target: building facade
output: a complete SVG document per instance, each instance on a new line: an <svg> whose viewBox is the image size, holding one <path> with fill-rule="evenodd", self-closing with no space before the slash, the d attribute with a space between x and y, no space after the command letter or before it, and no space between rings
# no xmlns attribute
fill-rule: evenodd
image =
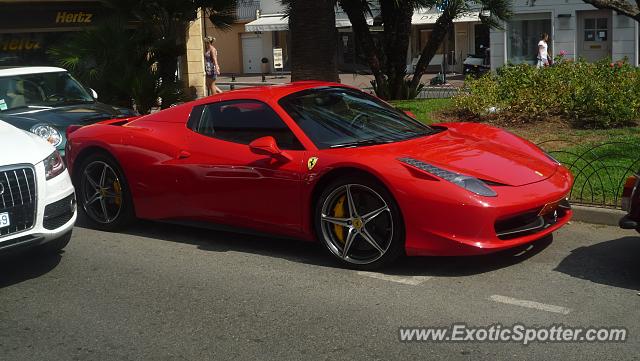
<svg viewBox="0 0 640 361"><path fill-rule="evenodd" d="M433 72L461 73L463 69L463 62L469 54L481 54L489 45L489 28L480 22L479 12L471 12L459 15L454 21L446 39L429 64L429 70ZM420 54L430 37L435 23L440 15L435 9L420 9L413 14L412 22L411 45L409 49L409 58L408 71L412 71L419 58Z"/></svg>
<svg viewBox="0 0 640 361"><path fill-rule="evenodd" d="M203 37L210 35L215 36L222 72L228 74L250 74L273 73L278 71L274 66L273 57L274 49L281 49L283 57L283 70L288 71L291 56L290 49L290 33L284 7L279 0L244 0L239 3L237 21L230 30L214 29L203 10L200 18L191 25L187 37L188 52L187 63L189 84L198 96L204 96ZM447 39L430 64L428 71L462 72L463 62L469 53L480 53L490 46L489 28L481 23L477 12L463 14L456 19ZM337 7L336 12L337 59L339 72L367 72L369 68L362 50L357 46L350 22L346 14ZM420 9L415 12L412 18L412 27L407 58L407 71L411 73L418 60L422 49L428 41L439 14L436 9ZM381 33L382 27L376 24L375 20L380 13L374 2L372 6L372 15L367 19L375 40Z"/></svg>
<svg viewBox="0 0 640 361"><path fill-rule="evenodd" d="M503 30L493 28L490 35L491 61L493 70L507 63L535 63L541 32L550 34L549 50L554 55L562 54L571 59L583 58L588 61L595 61L609 57L614 61L626 59L633 65L638 65L638 23L632 19L609 10L600 10L579 0L514 0L514 16L506 23Z"/></svg>
<svg viewBox="0 0 640 361"><path fill-rule="evenodd" d="M487 27L481 24L477 13L468 13L457 18L448 39L431 62L432 69L450 71L462 71L462 62L469 52L474 52L481 47L485 48L489 46L489 31ZM260 34L272 39L270 47L268 41L262 42L262 54L272 53L273 48L282 48L285 55L284 68L288 69L288 60L290 53L288 46L290 36L288 26L288 21L284 14L284 9L278 0L260 0L260 11L257 19L245 25L245 30L250 33ZM336 27L338 39L337 57L339 70L345 72L367 71L368 67L364 55L355 42L355 38L351 28L351 24L346 14L338 8L336 12ZM429 39L433 27L439 15L435 9L422 9L416 11L412 18L411 45L408 52L408 72L417 62L421 50ZM372 14L367 20L370 26L375 39L383 28L375 24L380 13L376 3L371 2ZM245 74L258 69L249 69L245 66ZM252 46L243 46L243 49L248 49ZM270 48L265 51L264 47Z"/></svg>

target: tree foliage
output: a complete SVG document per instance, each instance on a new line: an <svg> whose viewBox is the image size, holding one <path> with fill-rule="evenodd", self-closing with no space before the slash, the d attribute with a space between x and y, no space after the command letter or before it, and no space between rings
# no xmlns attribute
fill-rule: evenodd
<svg viewBox="0 0 640 361"><path fill-rule="evenodd" d="M383 27L382 44L376 47L372 33L366 23L366 15L371 13L371 4L366 0L339 0L340 5L351 21L357 41L361 44L375 79L374 87L379 97L387 99L401 99L416 94L421 84L421 79L426 71L429 64L453 27L453 22L456 17L468 12L479 12L481 21L491 27L497 27L511 15L511 0L380 0L380 8ZM407 56L411 31L411 20L414 10L435 8L439 10L440 14L434 26L429 40L421 51L419 60L415 67L413 74L408 76L406 72Z"/></svg>
<svg viewBox="0 0 640 361"><path fill-rule="evenodd" d="M460 15L469 12L479 12L481 21L491 27L497 27L511 15L511 0L374 0L356 0L333 0L335 5L340 6L349 18L357 43L362 50L374 77L373 85L378 96L384 99L401 99L417 95L421 86L421 79L431 61L453 26L453 20ZM420 59L412 75L407 73L406 69L407 53L410 43L411 21L414 11L421 9L436 9L440 10L440 15L435 24L430 38L420 53ZM304 19L290 25L293 38L300 28L323 19L323 23L328 23L329 18L333 19L335 15L329 10L311 12L297 9L291 6L293 2L304 2L313 0L282 0L288 9L289 14ZM376 41L366 18L373 16L373 5L379 5L383 30L380 43ZM329 53L326 49L309 49L303 54L293 48L291 61L302 56L308 59L326 59ZM322 36L323 39L331 36L335 37L335 30L326 28ZM311 69L315 64L311 62L306 65ZM312 40L321 38L317 34ZM332 52L336 52L335 47Z"/></svg>
<svg viewBox="0 0 640 361"><path fill-rule="evenodd" d="M146 113L156 104L158 98L162 98L162 108L186 99L183 86L176 78L179 57L187 52L184 42L188 22L196 20L198 8L206 7L207 14L215 26L223 29L229 28L234 19L236 0L201 1L197 0L105 0L105 5L111 9L111 17L93 27L71 35L48 51L50 56L86 84L99 92L101 100L114 104L131 107L131 99L135 101L139 112Z"/></svg>
<svg viewBox="0 0 640 361"><path fill-rule="evenodd" d="M612 0L583 0L585 3L590 4L600 9L609 9L632 18L640 22L640 1Z"/></svg>

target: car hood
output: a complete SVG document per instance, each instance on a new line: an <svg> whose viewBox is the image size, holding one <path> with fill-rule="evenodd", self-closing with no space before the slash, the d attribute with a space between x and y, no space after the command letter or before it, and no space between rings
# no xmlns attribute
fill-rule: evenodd
<svg viewBox="0 0 640 361"><path fill-rule="evenodd" d="M487 181L512 186L520 186L540 181L548 178L556 172L558 165L552 161L536 146L506 131L480 124L470 124L459 123L446 125L447 129L437 134L403 143L402 148L398 150L402 156L417 159L448 170L478 178Z"/></svg>
<svg viewBox="0 0 640 361"><path fill-rule="evenodd" d="M7 123L0 121L0 156L0 167L2 166L25 163L32 164L36 164L43 160L55 150L54 147L34 134L17 128Z"/></svg>
<svg viewBox="0 0 640 361"><path fill-rule="evenodd" d="M0 112L0 120L4 121L22 129L29 129L33 126L40 123L47 123L63 129L70 125L88 125L104 120L134 115L131 111L100 103L99 102L90 103L51 108L23 108L12 111Z"/></svg>

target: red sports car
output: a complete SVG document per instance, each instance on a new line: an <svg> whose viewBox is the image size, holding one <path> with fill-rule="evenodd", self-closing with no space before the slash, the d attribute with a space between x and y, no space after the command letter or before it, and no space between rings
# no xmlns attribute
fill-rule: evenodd
<svg viewBox="0 0 640 361"><path fill-rule="evenodd" d="M573 182L569 171L535 145L510 133L482 124L455 123L426 126L375 97L336 83L300 82L286 85L245 89L205 98L142 117L109 121L71 130L66 155L82 208L95 228L115 231L135 218L208 225L212 224L322 242L331 254L350 267L369 269L387 264L401 255L468 255L488 253L531 242L553 232L569 221L573 212L566 198Z"/></svg>

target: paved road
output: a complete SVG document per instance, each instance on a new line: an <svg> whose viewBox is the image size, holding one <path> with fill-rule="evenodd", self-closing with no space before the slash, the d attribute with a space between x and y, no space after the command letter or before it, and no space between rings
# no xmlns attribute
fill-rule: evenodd
<svg viewBox="0 0 640 361"><path fill-rule="evenodd" d="M554 360L628 360L640 358L640 241L636 234L612 228L573 223L524 254L516 252L477 258L411 258L379 275L338 268L317 246L297 241L267 239L142 221L123 234L104 233L78 227L67 250L59 256L27 256L0 260L0 360L156 360L257 359L296 360L309 358L333 360L348 359ZM573 326L626 326L631 337L625 344L537 344L527 345L496 343L399 343L399 326L442 326L462 322L473 325L516 324L545 326L560 323ZM498 301L514 299L536 306L524 307Z"/></svg>

